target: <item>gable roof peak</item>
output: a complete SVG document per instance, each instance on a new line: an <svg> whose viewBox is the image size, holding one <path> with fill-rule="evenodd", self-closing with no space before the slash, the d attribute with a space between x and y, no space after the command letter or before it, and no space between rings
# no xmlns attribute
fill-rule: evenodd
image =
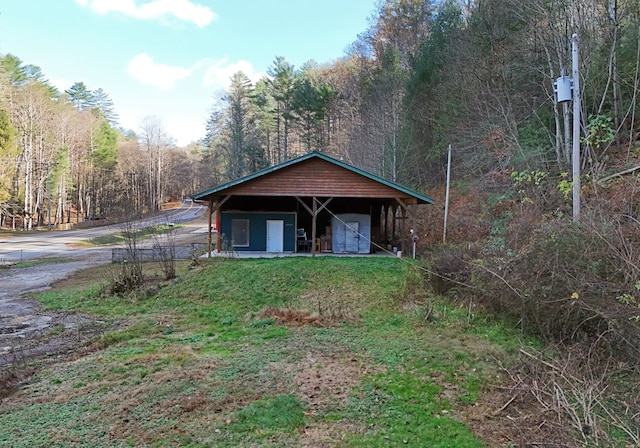
<svg viewBox="0 0 640 448"><path fill-rule="evenodd" d="M200 200L206 197L220 192L252 180L314 158L320 159L354 173L358 174L378 183L382 184L418 199L418 201L429 204L433 204L434 200L429 197L373 174L356 167L345 162L341 159L339 160L318 151L313 151L282 162L274 166L268 167L245 176L192 195L190 197L195 200Z"/></svg>

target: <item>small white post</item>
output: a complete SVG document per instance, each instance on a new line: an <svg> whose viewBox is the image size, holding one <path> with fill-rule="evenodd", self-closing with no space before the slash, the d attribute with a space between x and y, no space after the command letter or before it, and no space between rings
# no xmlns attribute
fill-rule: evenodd
<svg viewBox="0 0 640 448"><path fill-rule="evenodd" d="M447 224L448 210L449 203L450 185L451 160L451 153L452 151L451 144L449 144L448 149L447 165L446 184L446 193L445 200L443 232L443 243L446 243Z"/></svg>

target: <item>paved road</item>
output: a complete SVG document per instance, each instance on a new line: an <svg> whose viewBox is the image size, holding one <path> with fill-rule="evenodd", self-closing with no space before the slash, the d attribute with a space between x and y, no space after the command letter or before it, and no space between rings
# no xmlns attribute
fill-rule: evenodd
<svg viewBox="0 0 640 448"><path fill-rule="evenodd" d="M87 229L32 233L17 236L0 234L0 263L13 263L36 258L59 256L70 257L68 256L80 257L94 249L85 249L81 250L72 248L68 245L81 241L122 231L123 224L112 225ZM190 201L185 201L180 208L168 211L156 216L137 221L131 224L137 228L168 223L173 223L177 224L196 220L204 214L205 208Z"/></svg>

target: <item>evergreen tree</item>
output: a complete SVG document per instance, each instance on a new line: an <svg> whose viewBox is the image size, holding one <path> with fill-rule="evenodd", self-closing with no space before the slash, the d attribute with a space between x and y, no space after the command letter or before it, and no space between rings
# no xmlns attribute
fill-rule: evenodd
<svg viewBox="0 0 640 448"><path fill-rule="evenodd" d="M94 108L94 98L93 94L86 86L83 82L76 82L67 90L65 92L69 97L70 100L75 107L79 111L86 110L90 110Z"/></svg>
<svg viewBox="0 0 640 448"><path fill-rule="evenodd" d="M250 139L249 132L249 108L250 98L252 91L252 86L248 77L243 72L237 72L232 76L230 88L227 95L224 99L228 106L228 111L227 126L229 133L228 173L229 179L235 179L247 174L248 153L247 148Z"/></svg>
<svg viewBox="0 0 640 448"><path fill-rule="evenodd" d="M268 78L263 78L255 84L252 96L252 101L255 123L254 135L260 146L260 153L252 158L252 171L277 163L277 156L275 152L275 148L272 142L273 136L277 131L277 118L275 113L276 107L275 99L270 95L271 89Z"/></svg>
<svg viewBox="0 0 640 448"><path fill-rule="evenodd" d="M267 73L270 77L269 82L271 89L271 94L276 102L276 110L274 111L276 115L276 162L279 163L289 159L289 137L291 125L293 119L292 110L292 103L296 81L296 75L294 67L283 57L277 56L272 66L268 68Z"/></svg>
<svg viewBox="0 0 640 448"><path fill-rule="evenodd" d="M8 114L2 109L0 109L0 200L1 214L4 209L3 204L7 202L12 196L11 187L11 181L15 165L14 160L18 153L18 149L15 141L16 131L11 122Z"/></svg>
<svg viewBox="0 0 640 448"><path fill-rule="evenodd" d="M306 71L296 84L292 100L291 108L302 129L302 138L305 143L305 148L308 153L314 150L322 150L324 145L323 136L323 125L326 114L329 107L337 95L336 90L329 85L313 79L311 76L311 71Z"/></svg>
<svg viewBox="0 0 640 448"><path fill-rule="evenodd" d="M260 120L260 112L265 103L263 95L255 95L255 89L247 76L240 71L232 75L230 88L217 109L210 116L206 141L209 149L219 154L224 162L225 178L230 179L236 179L266 166L266 162L263 136Z"/></svg>
<svg viewBox="0 0 640 448"><path fill-rule="evenodd" d="M94 165L99 168L110 170L115 167L117 159L117 154L118 132L110 126L107 121L101 121L95 140L95 148L92 155L93 157Z"/></svg>
<svg viewBox="0 0 640 448"><path fill-rule="evenodd" d="M16 56L11 54L8 54L3 57L0 57L0 64L5 72L8 74L11 85L16 86L26 82L28 78L24 69L22 61Z"/></svg>
<svg viewBox="0 0 640 448"><path fill-rule="evenodd" d="M113 102L106 92L101 88L99 88L91 92L92 100L92 106L99 110L112 127L117 127L118 125L119 116L115 111Z"/></svg>

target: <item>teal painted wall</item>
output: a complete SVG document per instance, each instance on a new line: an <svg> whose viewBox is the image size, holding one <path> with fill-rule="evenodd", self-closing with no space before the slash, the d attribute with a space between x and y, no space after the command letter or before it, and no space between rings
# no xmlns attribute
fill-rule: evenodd
<svg viewBox="0 0 640 448"><path fill-rule="evenodd" d="M222 212L220 218L220 234L223 239L222 245L224 250L225 244L229 245L231 241L232 219L247 219L250 221L249 228L249 247L233 247L232 249L236 251L266 251L266 238L267 220L284 220L284 233L283 248L284 252L294 252L296 248L296 215L293 213L254 213L232 212Z"/></svg>

